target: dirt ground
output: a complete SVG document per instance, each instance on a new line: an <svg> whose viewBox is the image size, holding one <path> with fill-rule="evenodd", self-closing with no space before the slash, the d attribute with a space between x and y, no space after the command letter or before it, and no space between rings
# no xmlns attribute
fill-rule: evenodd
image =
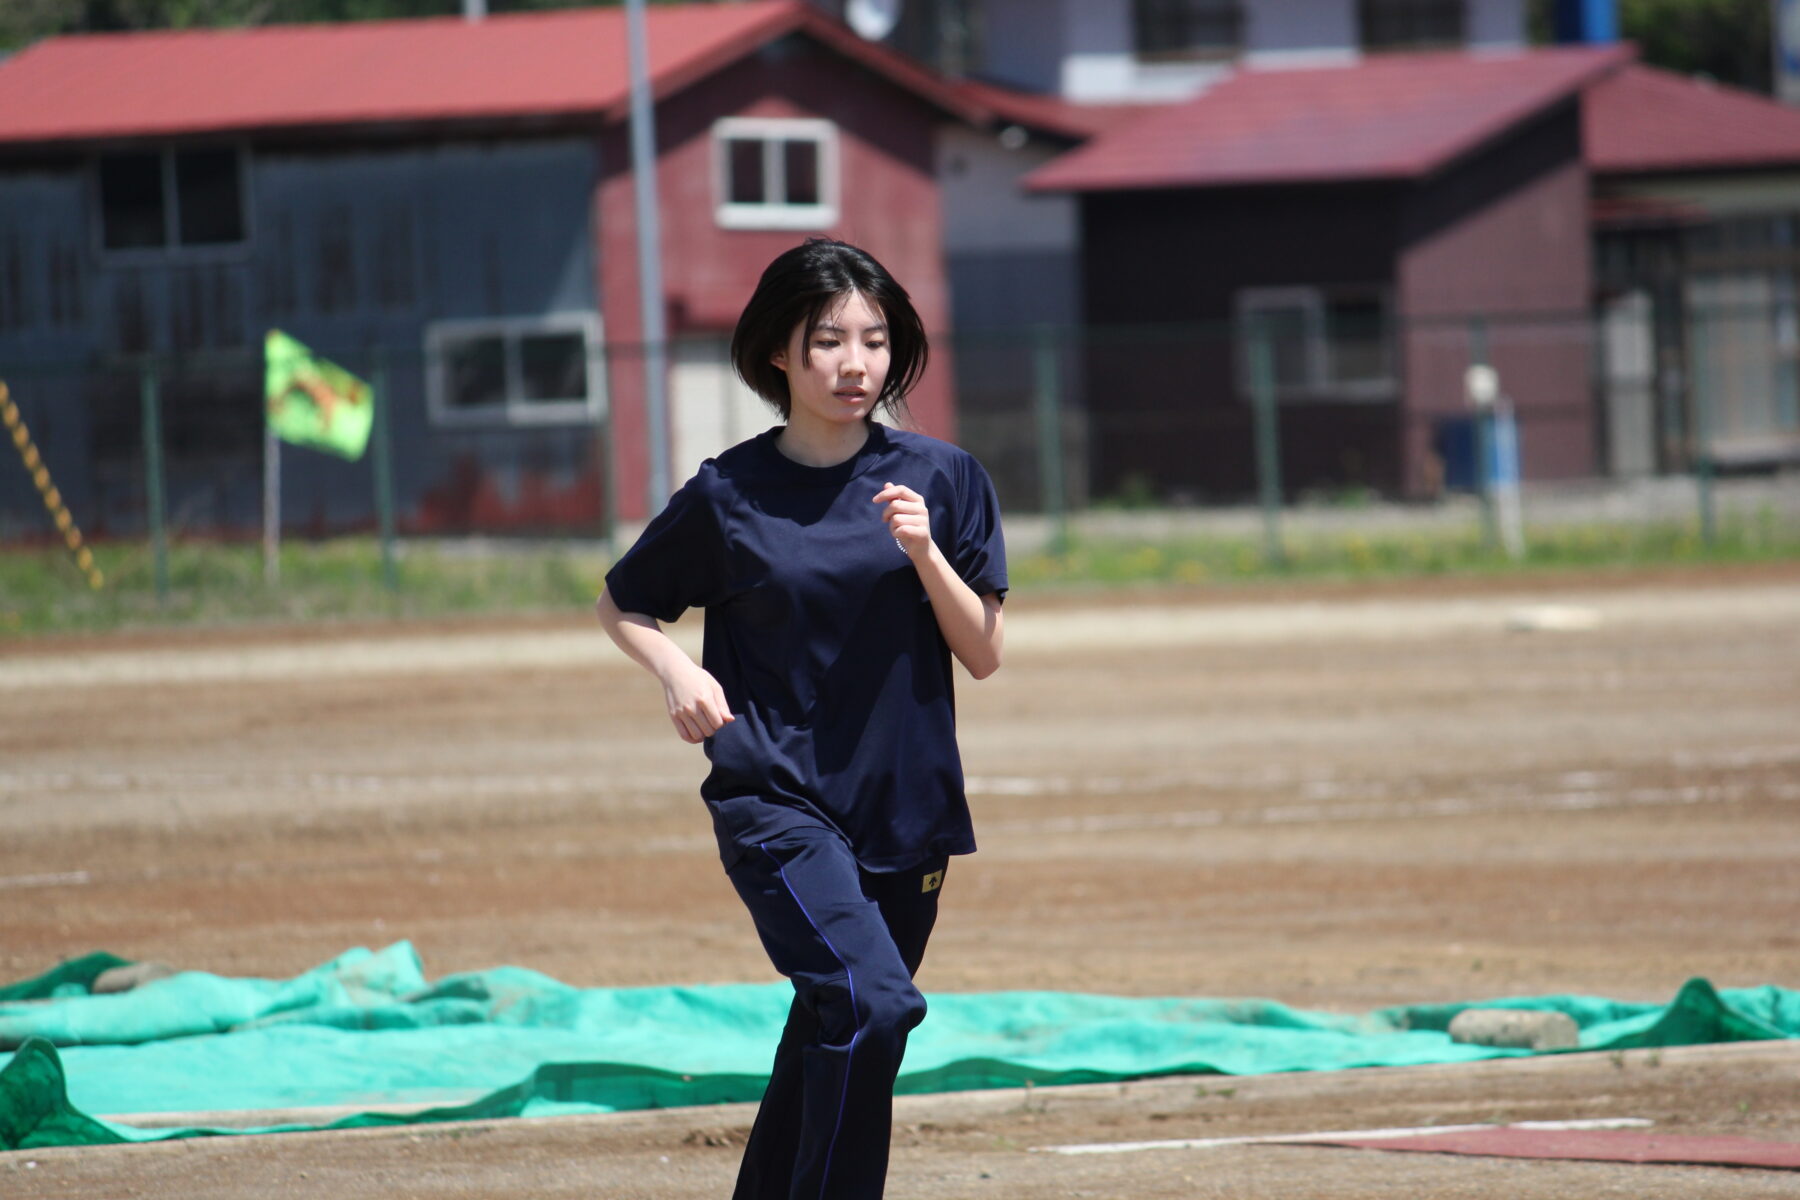
<svg viewBox="0 0 1800 1200"><path fill-rule="evenodd" d="M1134 994L1255 995L1322 1010L1565 991L1662 1002L1695 974L1724 987L1800 981L1800 567L1208 593L1013 597L1006 669L958 695L981 853L954 863L921 984L928 992L1036 988ZM586 614L521 622L154 634L0 644L0 978L22 978L92 948L219 973L288 976L354 946L412 939L433 976L513 962L586 986L772 978L718 863L695 789L704 761L670 733L652 682L614 653ZM1433 1068L910 1098L900 1105L891 1197L1214 1196L1800 1196L1800 1176L1775 1172L1526 1162L1261 1145L1068 1157L1040 1150L1055 1145L1529 1119L1648 1117L1660 1130L1800 1139L1800 1047L1768 1045ZM703 1196L727 1194L749 1108L731 1108L0 1155L0 1194L28 1196Z"/></svg>

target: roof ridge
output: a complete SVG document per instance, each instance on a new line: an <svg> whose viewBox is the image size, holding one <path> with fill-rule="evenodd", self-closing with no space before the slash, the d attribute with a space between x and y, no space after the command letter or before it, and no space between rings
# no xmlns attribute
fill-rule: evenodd
<svg viewBox="0 0 1800 1200"><path fill-rule="evenodd" d="M274 21L265 23L113 30L72 31L46 37L26 48L66 42L160 39L202 39L207 37L285 35L303 32L332 36L348 36L373 30L417 29L429 27L471 29L483 26L559 21L596 20L613 21L623 19L626 11L622 4L589 5L490 13L473 22L462 14L448 13L309 21ZM648 17L722 6L707 0L648 5ZM803 0L733 0L729 7L740 11L755 8L779 9L809 7Z"/></svg>
<svg viewBox="0 0 1800 1200"><path fill-rule="evenodd" d="M0 145L38 145L265 130L325 130L379 123L430 126L543 117L604 123L620 119L628 108L624 13L618 8L580 8L501 14L476 23L449 16L65 36L40 42L0 64ZM939 77L886 47L868 42L804 0L748 0L730 4L676 3L649 9L652 87L660 101L749 56L760 46L796 32L955 119L984 121L985 107L956 93Z"/></svg>
<svg viewBox="0 0 1800 1200"><path fill-rule="evenodd" d="M1419 178L1432 174L1635 60L1635 46L1621 44L1604 47L1528 48L1504 55L1440 52L1369 56L1350 64L1238 71L1195 96L1122 124L1026 176L1032 190L1095 190Z"/></svg>

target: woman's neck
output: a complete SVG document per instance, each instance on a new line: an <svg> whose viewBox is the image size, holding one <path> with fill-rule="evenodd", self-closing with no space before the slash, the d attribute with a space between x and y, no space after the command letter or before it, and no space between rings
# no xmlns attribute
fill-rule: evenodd
<svg viewBox="0 0 1800 1200"><path fill-rule="evenodd" d="M776 446L785 457L806 466L824 468L838 465L855 456L870 436L868 420L860 420L847 424L807 421L796 411L776 440Z"/></svg>

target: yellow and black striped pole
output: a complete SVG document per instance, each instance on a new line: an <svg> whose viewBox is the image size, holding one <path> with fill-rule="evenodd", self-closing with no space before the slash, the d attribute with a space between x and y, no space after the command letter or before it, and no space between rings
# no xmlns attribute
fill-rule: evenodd
<svg viewBox="0 0 1800 1200"><path fill-rule="evenodd" d="M79 568L84 572L91 588L97 590L103 586L104 579L54 484L5 383L0 380L0 421L4 422L27 470L40 493L44 503Z"/></svg>

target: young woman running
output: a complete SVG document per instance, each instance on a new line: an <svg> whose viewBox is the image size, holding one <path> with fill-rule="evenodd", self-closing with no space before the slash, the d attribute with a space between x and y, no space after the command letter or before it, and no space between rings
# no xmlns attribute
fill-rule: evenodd
<svg viewBox="0 0 1800 1200"><path fill-rule="evenodd" d="M705 462L609 573L596 609L610 637L661 682L670 719L683 741L704 744L712 767L700 790L712 817L723 863L776 969L791 980L796 993L738 1177L736 1200L876 1200L882 1193L889 1151L892 1093L908 1034L924 1018L925 1002L912 982L934 922L948 857L975 850L955 734L951 656L979 680L1000 667L1006 566L998 506L990 479L970 455L942 441L882 426L874 414L899 412L927 362L926 333L906 293L868 253L843 243L814 238L768 266L738 323L730 351L736 371L786 422ZM705 609L703 662L697 666L660 629L691 606Z"/></svg>

